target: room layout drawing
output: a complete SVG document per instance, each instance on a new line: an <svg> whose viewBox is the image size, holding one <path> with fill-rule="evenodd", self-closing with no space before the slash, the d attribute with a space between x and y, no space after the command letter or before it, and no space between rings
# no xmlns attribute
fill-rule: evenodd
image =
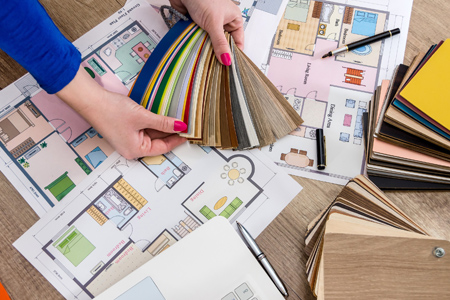
<svg viewBox="0 0 450 300"><path fill-rule="evenodd" d="M139 161L128 161L115 153L75 190L67 206L53 210L32 229L28 240L23 245L18 241L18 248L25 247L32 255L31 261L41 272L59 275L49 278L57 286L63 286L63 294L68 299L91 299L147 261L169 248L179 240L215 216L222 216L233 222L238 218L244 222L258 217L256 211L270 211L275 215L283 208L276 203L281 200L287 204L298 191L298 185L284 173L277 173L271 161L262 156L255 156L250 152L221 151L211 148L208 152L198 146L186 144L156 158L143 158ZM173 178L175 169L183 173L170 187L168 177L161 177L161 170L165 170L170 162L172 169L167 169ZM154 183L160 181L166 182L165 188L156 189ZM289 184L281 192L279 187Z"/></svg>
<svg viewBox="0 0 450 300"><path fill-rule="evenodd" d="M242 16L244 23L244 29L245 29L253 13L256 11L264 12L272 15L276 15L281 7L283 0L239 0L234 2L240 7Z"/></svg>
<svg viewBox="0 0 450 300"><path fill-rule="evenodd" d="M102 45L95 49L90 57L86 60L84 65L89 74L94 78L101 77L110 73L116 76L122 81L123 85L126 85L133 81L149 57L160 40L154 32L146 30L139 22L135 21L115 35ZM105 69L105 64L108 68L108 70Z"/></svg>
<svg viewBox="0 0 450 300"><path fill-rule="evenodd" d="M23 185L29 188L21 194L29 201L36 201L33 208L41 215L60 201L75 187L94 170L101 165L114 150L100 134L85 120L69 106L55 95L48 94L42 90L32 76L28 74L3 91L0 106L0 147L3 152L0 156L3 162L2 171L19 181L18 190ZM108 29L107 37L93 40L83 37L75 43L83 55L81 65L92 78L108 90L126 95L128 91L127 85L131 84L166 30L158 21L156 27L150 22L143 23L129 18L120 22L116 21L124 14L122 12L117 16L113 16L98 26ZM125 11L129 17L140 6L146 15L157 15L151 6L143 7L137 1ZM90 40L84 42L84 47L80 49L83 39ZM105 36L105 31L101 30L102 34L97 36Z"/></svg>
<svg viewBox="0 0 450 300"><path fill-rule="evenodd" d="M170 189L185 175L191 171L191 169L175 155L171 152L161 155L150 157L145 157L139 160L150 172L158 178L155 182L155 188L158 192L160 190L165 186Z"/></svg>
<svg viewBox="0 0 450 300"><path fill-rule="evenodd" d="M113 152L112 147L85 121L66 104L54 95L50 95L41 90L32 97L28 97L10 108L0 119L0 136L1 142L0 146L9 156L11 160L35 186L46 199L49 206L53 206L65 196L109 155ZM97 156L93 153L102 153Z"/></svg>
<svg viewBox="0 0 450 300"><path fill-rule="evenodd" d="M291 0L287 5L276 31L267 64L267 75L305 122L287 137L270 146L263 149L278 165L285 168L291 174L343 184L356 175L361 173L363 167L362 122L362 115L367 109L367 105L377 84L382 65L384 41L378 42L335 57L320 59L324 54L343 45L386 30L389 23L390 12L354 5L348 0L346 4L330 1ZM328 167L323 171L317 170L314 160L316 156L315 133L316 128L323 128L326 138ZM390 49L395 53L396 49Z"/></svg>

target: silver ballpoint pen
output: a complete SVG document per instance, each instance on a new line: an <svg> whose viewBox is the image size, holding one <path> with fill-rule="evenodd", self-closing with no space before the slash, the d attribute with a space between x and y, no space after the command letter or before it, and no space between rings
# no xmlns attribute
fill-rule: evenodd
<svg viewBox="0 0 450 300"><path fill-rule="evenodd" d="M239 230L242 236L246 242L252 252L265 270L280 292L284 297L288 297L288 292L285 286L276 272L269 262L267 258L261 250L247 230L243 226L243 225L238 222L236 222Z"/></svg>

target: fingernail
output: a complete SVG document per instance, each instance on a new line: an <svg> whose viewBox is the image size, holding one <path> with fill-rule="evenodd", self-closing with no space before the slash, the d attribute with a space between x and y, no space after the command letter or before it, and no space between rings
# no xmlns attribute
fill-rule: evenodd
<svg viewBox="0 0 450 300"><path fill-rule="evenodd" d="M229 66L231 65L231 58L229 53L223 53L221 56L221 60L224 65Z"/></svg>
<svg viewBox="0 0 450 300"><path fill-rule="evenodd" d="M187 128L187 124L183 123L185 122L179 121L175 121L174 124L174 131L178 132L182 132L186 130Z"/></svg>

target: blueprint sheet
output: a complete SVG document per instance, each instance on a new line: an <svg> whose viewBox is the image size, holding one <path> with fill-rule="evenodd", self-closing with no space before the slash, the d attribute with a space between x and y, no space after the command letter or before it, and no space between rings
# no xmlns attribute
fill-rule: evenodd
<svg viewBox="0 0 450 300"><path fill-rule="evenodd" d="M303 124L288 136L261 150L289 174L340 184L344 184L350 179L364 171L364 154L362 120L362 114L367 111L373 92L383 79L390 78L396 66L403 61L413 0L377 0L315 1L305 0L275 1L267 1L257 0L244 12L261 11L277 13L277 6L281 5L282 16L275 30L269 29L262 18L251 16L245 32L247 39L271 34L270 44L261 38L257 48L246 47L245 51L253 61L257 64L291 104L304 120ZM343 45L397 27L401 29L401 34L377 43L362 47L336 57L321 59L322 55ZM317 170L316 138L315 133L317 128L323 128L326 138L327 168L323 171Z"/></svg>
<svg viewBox="0 0 450 300"><path fill-rule="evenodd" d="M258 150L233 152L185 144L164 155L128 161L112 150L99 134L59 99L40 90L35 81L28 74L2 92L2 100L6 99L0 126L3 130L2 147L3 171L34 208L41 207L40 213L47 211L37 223L13 244L67 299L91 299L147 261L165 250L210 219L218 215L223 216L233 223L238 220L256 237L286 206L302 190L301 186ZM96 80L107 88L126 94L138 71L166 30L161 18L147 2L135 0L85 35L75 43L84 56L83 63L87 72Z"/></svg>

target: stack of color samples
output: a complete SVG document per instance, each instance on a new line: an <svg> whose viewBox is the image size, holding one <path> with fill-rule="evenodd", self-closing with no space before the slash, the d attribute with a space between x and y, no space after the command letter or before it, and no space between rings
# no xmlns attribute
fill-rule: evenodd
<svg viewBox="0 0 450 300"><path fill-rule="evenodd" d="M306 270L307 279L313 293L318 300L325 299L418 299L425 298L442 299L448 297L450 290L447 283L450 279L450 257L444 255L450 245L450 241L432 237L414 220L397 207L386 195L364 176L359 175L347 184L332 203L319 214L308 226L305 238ZM420 211L414 214L420 216Z"/></svg>
<svg viewBox="0 0 450 300"><path fill-rule="evenodd" d="M225 149L246 149L266 146L285 136L298 127L303 121L279 91L239 48L237 48L231 36L227 35L230 44L232 65L228 67L223 65L216 59L211 42L206 32L190 20L188 21L179 21L166 35L158 45L141 71L130 93L130 98L154 113L180 119L188 125L186 131L180 134L193 143Z"/></svg>
<svg viewBox="0 0 450 300"><path fill-rule="evenodd" d="M381 188L404 189L450 189L450 121L449 114L450 106L448 85L450 81L450 39L431 47L427 53L419 53L409 67L401 64L397 69L391 81L384 81L375 93L368 116L366 129L368 133L368 137L366 141L367 156L367 171L369 178Z"/></svg>

